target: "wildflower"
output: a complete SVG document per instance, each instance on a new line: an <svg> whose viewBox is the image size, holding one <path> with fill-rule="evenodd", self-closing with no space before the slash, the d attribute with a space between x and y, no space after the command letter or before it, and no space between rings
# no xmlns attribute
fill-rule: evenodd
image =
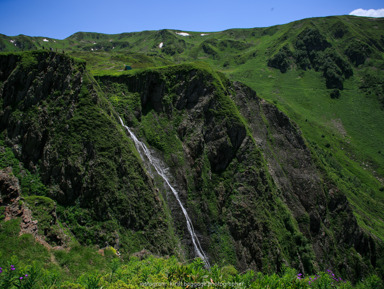
<svg viewBox="0 0 384 289"><path fill-rule="evenodd" d="M22 277L18 278L21 280L24 278Z"/></svg>
<svg viewBox="0 0 384 289"><path fill-rule="evenodd" d="M304 274L301 273L297 274L297 279L301 280L303 275Z"/></svg>
<svg viewBox="0 0 384 289"><path fill-rule="evenodd" d="M28 277L28 274L25 274L25 277Z"/></svg>

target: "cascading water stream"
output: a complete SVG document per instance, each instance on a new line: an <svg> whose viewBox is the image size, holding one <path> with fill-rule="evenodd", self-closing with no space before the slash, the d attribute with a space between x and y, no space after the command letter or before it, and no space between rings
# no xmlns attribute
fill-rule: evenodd
<svg viewBox="0 0 384 289"><path fill-rule="evenodd" d="M161 161L152 155L149 150L144 143L137 139L137 138L128 126L127 127L119 116L119 118L122 126L129 132L130 136L134 142L137 150L139 153L143 161L147 159L150 163L155 169L158 175L163 179L165 183L170 189L177 200L180 207L181 208L186 220L188 230L190 234L196 254L199 257L204 261L206 267L209 268L210 266L208 259L204 252L196 235L191 221L186 210L183 205L175 188L171 185L169 180L166 174L166 169L161 165Z"/></svg>

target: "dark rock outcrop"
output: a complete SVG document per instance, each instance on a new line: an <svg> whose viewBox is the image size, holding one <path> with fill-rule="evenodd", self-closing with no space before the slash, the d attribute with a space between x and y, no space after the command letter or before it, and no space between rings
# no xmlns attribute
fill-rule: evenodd
<svg viewBox="0 0 384 289"><path fill-rule="evenodd" d="M5 207L4 213L5 217L5 221L23 215L23 211L20 202L20 188L18 179L12 175L12 168L7 168L0 171L0 205Z"/></svg>
<svg viewBox="0 0 384 289"><path fill-rule="evenodd" d="M103 246L106 242L116 246L116 230L121 234L144 232L145 240L152 240L145 244L151 251L168 253L172 251L174 240L168 226L166 213L151 180L135 154L131 150L132 144L120 125L116 114L108 102L104 99L92 77L85 71L85 62L75 60L63 54L43 51L21 53L15 66L2 85L0 92L2 103L0 110L0 131L4 133L5 143L12 148L17 158L32 172L38 171L44 184L49 188L49 197L68 207L78 205L76 212L63 214L64 220L70 224L73 231L82 243L93 242ZM14 65L14 56L0 55L0 62L6 67ZM168 241L156 243L160 238ZM91 222L86 227L84 219ZM140 247L144 245L134 244Z"/></svg>
<svg viewBox="0 0 384 289"><path fill-rule="evenodd" d="M356 270L365 274L375 265L376 243L358 225L347 200L341 193L335 194L337 187L325 177L296 125L283 113L274 106L258 98L255 92L240 83L227 83L223 86L213 84L218 80L200 70L180 68L172 70L172 75L160 70L135 76L105 77L97 78L106 92L114 81L123 86L124 93L140 93L141 109L132 115L126 114L127 119L137 117L138 121L147 121L150 111L155 111L155 118L150 120L156 125L158 118L171 121L181 113L183 119L175 125L170 123L163 129L170 133L177 132L177 137L182 143L182 150L178 153L184 156L186 162L173 164L172 171L184 202L190 205L189 210L201 239L204 248L216 248L213 239L219 227L229 241L224 245L231 247L236 257L236 265L242 269L252 267L260 271L268 267L278 271L287 264L309 273L315 269L334 268L347 275L356 277ZM350 253L351 248L371 261L356 265L348 262L341 264ZM183 217L176 214L177 208L170 205L174 213L175 223L183 222ZM213 261L220 257L220 252L207 249ZM328 182L327 186L332 191L324 190L323 181ZM108 92L113 95L120 92ZM165 101L171 95L171 101Z"/></svg>
<svg viewBox="0 0 384 289"><path fill-rule="evenodd" d="M97 82L85 71L84 64L52 53L40 52L36 56L39 61L23 69L19 63L7 77L0 92L3 102L0 114L0 130L4 133L6 142L29 169L40 172L44 183L50 188L50 197L68 207L68 220L76 236L85 242L94 237L95 243L127 246L132 253L143 248L159 254L178 253L178 238L188 248L192 248L185 225L185 220L175 199L161 188L161 182L150 177L138 156L132 143L118 122L118 113L133 130L150 144L169 167L169 172L183 202L187 208L202 246L208 253L213 263L225 257L243 271L249 267L269 272L281 271L287 264L306 274L318 269L333 268L354 278L367 274L375 265L380 243L360 228L347 199L327 177L306 143L298 127L283 113L274 106L258 98L255 92L240 83L232 83L219 74L206 67L183 65L116 76L101 76L96 78ZM322 40L313 49L325 49L327 43ZM359 265L350 260L361 256L363 260ZM139 239L143 242L130 245ZM91 227L96 231L87 231Z"/></svg>

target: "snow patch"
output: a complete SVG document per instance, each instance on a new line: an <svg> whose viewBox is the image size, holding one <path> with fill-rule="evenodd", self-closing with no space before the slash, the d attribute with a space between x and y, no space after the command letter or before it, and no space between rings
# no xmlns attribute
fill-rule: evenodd
<svg viewBox="0 0 384 289"><path fill-rule="evenodd" d="M93 47L92 49L91 47L91 51L94 51Z"/></svg>
<svg viewBox="0 0 384 289"><path fill-rule="evenodd" d="M203 33L199 35L204 36L206 36L210 34L205 34Z"/></svg>
<svg viewBox="0 0 384 289"><path fill-rule="evenodd" d="M162 41L159 45L160 50L164 45L164 43Z"/></svg>
<svg viewBox="0 0 384 289"><path fill-rule="evenodd" d="M94 45L98 43L94 42L93 42Z"/></svg>
<svg viewBox="0 0 384 289"><path fill-rule="evenodd" d="M49 42L49 40L45 38L42 40L45 42Z"/></svg>
<svg viewBox="0 0 384 289"><path fill-rule="evenodd" d="M175 33L181 36L190 36L190 34L185 32L177 32Z"/></svg>
<svg viewBox="0 0 384 289"><path fill-rule="evenodd" d="M10 40L11 43L15 43L15 40Z"/></svg>

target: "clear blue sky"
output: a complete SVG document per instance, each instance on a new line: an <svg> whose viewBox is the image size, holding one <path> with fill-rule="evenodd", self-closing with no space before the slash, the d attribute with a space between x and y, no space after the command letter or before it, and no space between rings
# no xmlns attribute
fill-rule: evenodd
<svg viewBox="0 0 384 289"><path fill-rule="evenodd" d="M0 33L12 36L22 34L33 36L43 36L61 39L65 38L78 31L109 33L109 34L147 30L172 29L178 29L188 31L200 31L204 32L219 31L231 28L240 28L263 27L286 23L306 18L336 15L345 15L358 8L369 9L379 9L384 8L384 2L375 0L325 0L321 1L277 0L191 0L187 1L179 0L111 0L106 1L96 0L63 0L59 1L51 0L0 0Z"/></svg>

